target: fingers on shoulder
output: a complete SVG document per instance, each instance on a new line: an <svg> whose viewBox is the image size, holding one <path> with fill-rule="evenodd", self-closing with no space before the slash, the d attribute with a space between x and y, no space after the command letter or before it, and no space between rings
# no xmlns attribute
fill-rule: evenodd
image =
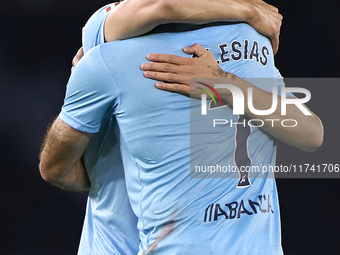
<svg viewBox="0 0 340 255"><path fill-rule="evenodd" d="M204 47L199 44L196 43L192 45L193 46L183 48L183 51L188 54L193 54L197 56L198 57L200 57L204 55L207 51Z"/></svg>
<svg viewBox="0 0 340 255"><path fill-rule="evenodd" d="M190 93L190 87L186 86L182 84L172 83L166 83L160 82L155 84L155 87L159 89L171 92L174 92L189 95Z"/></svg>

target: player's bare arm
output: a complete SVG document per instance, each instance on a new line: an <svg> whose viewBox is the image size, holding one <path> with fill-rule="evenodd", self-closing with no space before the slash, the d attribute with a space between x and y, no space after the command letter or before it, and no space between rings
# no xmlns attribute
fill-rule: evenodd
<svg viewBox="0 0 340 255"><path fill-rule="evenodd" d="M58 117L47 132L40 156L40 162L39 166L41 175L45 181L47 181L61 188L76 191L82 191L90 189L90 183L83 164L81 157L85 150L91 138L91 134L82 132L74 129L65 123Z"/></svg>
<svg viewBox="0 0 340 255"><path fill-rule="evenodd" d="M104 31L105 39L109 42L117 40L129 38L141 35L150 31L158 25L169 23L187 23L202 24L217 21L242 21L247 22L257 31L270 38L274 54L278 51L280 30L282 22L282 15L278 13L278 8L268 4L261 0L211 0L207 1L199 0L187 0L183 1L177 0L126 0L113 9L105 21ZM81 47L74 57L72 63L72 71L84 54Z"/></svg>
<svg viewBox="0 0 340 255"><path fill-rule="evenodd" d="M105 25L105 37L107 41L112 41L129 38L140 35L150 31L158 25L169 23L184 23L203 24L218 21L243 21L248 23L259 32L271 39L274 53L277 52L279 44L279 37L282 19L282 15L278 13L278 8L268 4L261 0L208 0L210 1L198 0L127 0L120 3L110 14L106 20Z"/></svg>
<svg viewBox="0 0 340 255"><path fill-rule="evenodd" d="M188 54L196 54L199 58L188 58L165 54L148 54L147 59L154 62L142 64L141 69L145 71L143 76L160 81L155 84L158 89L190 95L190 78L228 78L227 82L240 88L245 96L245 102L247 102L247 90L250 86L253 91L253 104L256 109L270 109L272 102L272 93L263 90L230 73L223 71L217 63L215 57L208 51L198 44L196 44L188 48L184 48L184 52ZM274 113L264 116L254 115L249 109L247 104L245 104L245 114L251 119L262 119L264 124L262 128L267 132L278 139L286 143L299 148L305 151L313 151L322 145L323 139L323 127L319 118L304 105L312 115L305 115L298 109L296 105L287 105L287 114L284 119L295 119L299 124L293 128L286 128L280 125L275 125L272 128L272 123L264 120L267 119L276 119L281 121L283 117L279 106ZM232 105L233 101L231 92L225 89L217 90L222 99ZM282 105L280 95L278 98L278 106ZM194 96L200 99L200 93Z"/></svg>

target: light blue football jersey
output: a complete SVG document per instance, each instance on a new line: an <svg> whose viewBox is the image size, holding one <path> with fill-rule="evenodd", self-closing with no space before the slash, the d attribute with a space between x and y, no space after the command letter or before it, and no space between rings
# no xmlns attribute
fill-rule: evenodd
<svg viewBox="0 0 340 255"><path fill-rule="evenodd" d="M245 78L274 78L279 77L274 64L270 41L245 24L209 27L187 32L155 34L101 45L88 52L76 67L68 83L65 101L60 116L67 124L81 131L92 133L98 132L104 119L115 117L119 126L122 153L128 192L133 210L137 216L141 242L140 247L140 254L272 254L282 254L280 234L280 221L278 200L275 180L271 178L254 178L250 175L250 185L238 188L239 178L190 178L190 159L206 158L219 165L227 164L236 166L235 155L237 140L237 128L223 128L207 132L215 132L214 137L219 133L219 143L206 143L199 148L190 146L190 141L200 139L205 131L190 134L190 125L198 125L204 122L199 114L190 118L190 113L201 108L201 101L178 94L154 89L154 81L144 78L139 66L146 61L147 53L167 53L186 56L182 51L183 47L198 43L212 52L224 70ZM251 164L275 164L275 140L259 128L251 127L246 137L246 152ZM238 116L232 115L232 107L220 107L206 115L211 119L224 115L226 119L233 119L237 121ZM266 83L258 82L256 86L271 91L270 87Z"/></svg>
<svg viewBox="0 0 340 255"><path fill-rule="evenodd" d="M83 155L85 166L91 182L91 188L89 193L86 212L81 239L78 251L79 255L89 254L93 255L114 254L119 255L123 254L130 255L134 255L138 253L139 237L137 227L137 219L132 210L128 197L126 188L125 179L119 144L119 130L115 118L108 117L102 120L100 131L93 136L84 155ZM104 43L104 22L109 13L115 8L116 4L110 4L99 9L88 21L83 30L83 47L85 55L91 48Z"/></svg>
<svg viewBox="0 0 340 255"><path fill-rule="evenodd" d="M104 31L104 27L105 21L108 16L115 8L119 3L118 1L118 3L114 3L106 5L97 10L89 19L85 25L83 29L82 43L83 47L84 53L88 52L91 49L96 46L104 43L105 42Z"/></svg>

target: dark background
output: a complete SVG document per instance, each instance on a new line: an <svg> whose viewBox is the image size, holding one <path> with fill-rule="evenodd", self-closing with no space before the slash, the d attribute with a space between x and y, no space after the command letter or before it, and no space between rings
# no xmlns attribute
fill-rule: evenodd
<svg viewBox="0 0 340 255"><path fill-rule="evenodd" d="M109 1L51 0L13 0L0 3L0 56L1 142L0 236L0 254L13 255L29 254L40 255L61 255L76 254L85 210L86 194L82 194L62 191L44 182L38 173L38 161L39 149L47 124L58 114L63 101L66 83L70 73L71 61L81 43L81 28L93 12ZM294 1L269 1L279 8L284 17L281 35L281 46L276 58L277 65L284 77L339 77L339 28L340 22L338 17L339 5L336 0L296 0ZM281 207L283 247L286 255L309 254L340 254L339 229L339 207L340 179L278 179L278 184ZM331 163L340 163L339 154L339 133L337 128L339 107L338 98L340 87L324 85L309 87L304 85L312 94L312 99L308 105L323 121L325 128L325 140L323 146L312 155L280 143L278 164Z"/></svg>

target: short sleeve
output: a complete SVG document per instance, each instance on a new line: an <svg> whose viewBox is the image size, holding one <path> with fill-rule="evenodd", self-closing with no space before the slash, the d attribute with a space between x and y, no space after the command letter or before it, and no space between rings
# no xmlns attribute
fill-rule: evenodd
<svg viewBox="0 0 340 255"><path fill-rule="evenodd" d="M113 9L120 3L118 2L119 3L115 3L107 5L101 8L94 13L87 22L85 26L84 25L82 41L84 53L88 52L90 49L101 44L105 43L104 31L104 27L105 21L108 16Z"/></svg>
<svg viewBox="0 0 340 255"><path fill-rule="evenodd" d="M103 119L109 115L113 114L114 110L118 103L118 93L113 79L101 55L101 46L98 46L87 53L78 64L72 73L67 85L66 94L61 112L59 116L65 123L78 130L89 133L95 133L99 131Z"/></svg>
<svg viewBox="0 0 340 255"><path fill-rule="evenodd" d="M281 90L284 86L285 88L285 85L284 80L280 72L277 68L275 68L276 78L278 90L278 95L281 95Z"/></svg>
<svg viewBox="0 0 340 255"><path fill-rule="evenodd" d="M277 77L276 77L278 85L278 95L281 96L282 96L282 92L281 89L286 86L285 85L284 79L283 77L277 68L276 69L276 73ZM294 94L290 93L286 93L286 97L295 97Z"/></svg>

